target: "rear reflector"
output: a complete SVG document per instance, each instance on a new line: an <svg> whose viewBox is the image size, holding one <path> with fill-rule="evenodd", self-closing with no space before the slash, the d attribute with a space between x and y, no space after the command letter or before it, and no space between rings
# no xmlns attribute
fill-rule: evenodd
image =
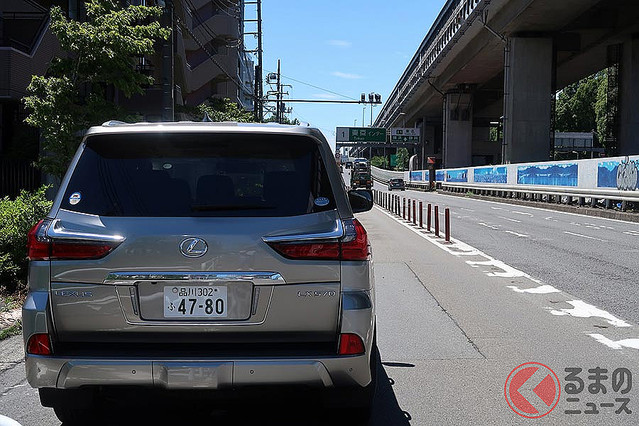
<svg viewBox="0 0 639 426"><path fill-rule="evenodd" d="M358 335L349 333L345 333L340 335L339 346L339 355L359 355L364 353L365 351L364 345L362 339Z"/></svg>
<svg viewBox="0 0 639 426"><path fill-rule="evenodd" d="M29 260L69 260L98 259L103 257L115 248L116 244L109 244L97 241L75 241L53 240L47 236L46 231L51 223L51 219L45 219L37 223L28 233L27 242L28 256Z"/></svg>
<svg viewBox="0 0 639 426"><path fill-rule="evenodd" d="M272 248L285 257L290 259L303 260L367 260L370 253L367 234L364 228L356 219L344 221L345 234L340 240L314 241L273 242L269 244Z"/></svg>
<svg viewBox="0 0 639 426"><path fill-rule="evenodd" d="M51 355L52 353L51 347L48 334L42 333L38 333L40 334L35 334L30 337L27 344L27 353L35 355Z"/></svg>

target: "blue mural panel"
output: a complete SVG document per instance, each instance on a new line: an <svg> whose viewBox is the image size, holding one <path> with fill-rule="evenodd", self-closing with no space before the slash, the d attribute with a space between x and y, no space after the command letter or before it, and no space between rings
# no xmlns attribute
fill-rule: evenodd
<svg viewBox="0 0 639 426"><path fill-rule="evenodd" d="M458 170L447 170L446 173L446 182L468 182L468 169L462 169Z"/></svg>
<svg viewBox="0 0 639 426"><path fill-rule="evenodd" d="M444 180L444 170L436 170L435 174L435 178L436 182L443 182Z"/></svg>
<svg viewBox="0 0 639 426"><path fill-rule="evenodd" d="M517 171L517 183L524 185L538 185L561 186L577 186L578 182L578 165L575 163L568 163L566 164L552 164L540 165L518 166Z"/></svg>
<svg viewBox="0 0 639 426"><path fill-rule="evenodd" d="M412 171L414 172L410 172L410 180L413 181L422 181L423 179L423 172L421 171Z"/></svg>
<svg viewBox="0 0 639 426"><path fill-rule="evenodd" d="M598 163L598 173L597 186L605 188L617 188L617 173L620 162L618 161L606 161Z"/></svg>
<svg viewBox="0 0 639 426"><path fill-rule="evenodd" d="M490 167L474 168L474 182L479 183L494 183L507 184L507 167L502 166L498 167Z"/></svg>

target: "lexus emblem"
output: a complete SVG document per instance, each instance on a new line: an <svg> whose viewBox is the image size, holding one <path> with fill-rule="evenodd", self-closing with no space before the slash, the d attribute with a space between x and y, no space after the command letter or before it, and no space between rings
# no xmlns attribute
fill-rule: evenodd
<svg viewBox="0 0 639 426"><path fill-rule="evenodd" d="M200 257L204 255L208 250L208 246L205 240L198 238L191 237L183 240L179 245L180 251L184 256L194 258Z"/></svg>

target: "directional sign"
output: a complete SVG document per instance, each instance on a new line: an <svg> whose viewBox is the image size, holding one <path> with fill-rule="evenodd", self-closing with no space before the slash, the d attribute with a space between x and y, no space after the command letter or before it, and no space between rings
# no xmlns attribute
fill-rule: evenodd
<svg viewBox="0 0 639 426"><path fill-rule="evenodd" d="M336 127L336 142L386 142L386 128L358 127Z"/></svg>
<svg viewBox="0 0 639 426"><path fill-rule="evenodd" d="M391 137L390 142L420 142L420 128L391 128Z"/></svg>

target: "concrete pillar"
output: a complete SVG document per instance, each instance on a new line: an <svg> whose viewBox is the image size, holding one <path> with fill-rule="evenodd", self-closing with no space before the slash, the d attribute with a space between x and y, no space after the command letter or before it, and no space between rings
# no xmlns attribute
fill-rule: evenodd
<svg viewBox="0 0 639 426"><path fill-rule="evenodd" d="M511 37L508 43L505 61L504 96L504 158L506 163L545 161L549 160L550 148L551 100L553 64L553 43L551 38Z"/></svg>
<svg viewBox="0 0 639 426"><path fill-rule="evenodd" d="M451 92L446 94L444 105L444 146L443 159L444 167L449 168L471 166L472 162L472 94Z"/></svg>
<svg viewBox="0 0 639 426"><path fill-rule="evenodd" d="M639 35L636 34L624 43L622 56L620 85L620 106L618 151L619 155L630 155L639 153Z"/></svg>

